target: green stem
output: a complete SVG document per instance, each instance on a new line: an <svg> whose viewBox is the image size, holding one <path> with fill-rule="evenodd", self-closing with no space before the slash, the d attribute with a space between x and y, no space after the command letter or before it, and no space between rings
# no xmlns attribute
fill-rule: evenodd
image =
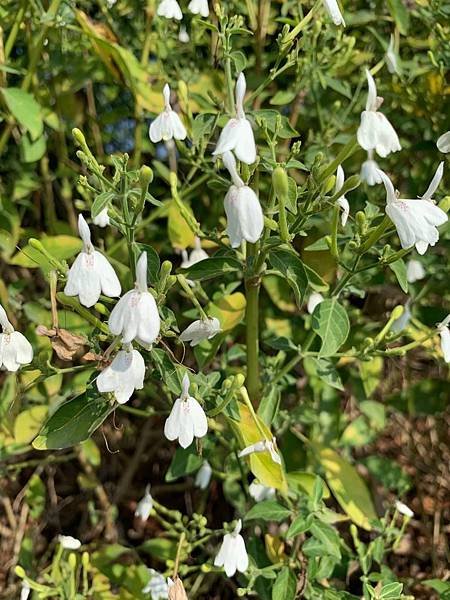
<svg viewBox="0 0 450 600"><path fill-rule="evenodd" d="M258 404L260 386L259 377L259 294L261 279L257 273L256 277L253 273L245 282L246 296L246 341L247 363L247 387L251 400L254 404ZM257 247L255 244L247 243L247 260L257 258Z"/></svg>
<svg viewBox="0 0 450 600"><path fill-rule="evenodd" d="M339 215L339 206L335 205L333 209L332 228L331 241L331 245L330 250L331 254L334 258L338 258L339 254L337 240L338 231Z"/></svg>
<svg viewBox="0 0 450 600"><path fill-rule="evenodd" d="M9 35L5 44L4 55L5 62L7 62L12 49L15 43L25 12L27 2L24 0L22 0L20 7L17 13L12 27Z"/></svg>
<svg viewBox="0 0 450 600"><path fill-rule="evenodd" d="M362 254L368 251L381 237L389 225L391 221L386 214L383 219L379 225L374 229L362 246L358 249L358 253Z"/></svg>
<svg viewBox="0 0 450 600"><path fill-rule="evenodd" d="M207 321L208 317L203 308L197 299L195 295L184 276L180 274L177 277L179 283L191 301L199 312L201 319Z"/></svg>

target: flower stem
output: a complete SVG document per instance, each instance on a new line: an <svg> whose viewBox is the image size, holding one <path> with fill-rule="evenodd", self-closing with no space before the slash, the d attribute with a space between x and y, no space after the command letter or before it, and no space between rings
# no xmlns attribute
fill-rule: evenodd
<svg viewBox="0 0 450 600"><path fill-rule="evenodd" d="M254 405L258 403L260 387L259 376L259 293L261 280L258 274L255 275L252 268L252 275L245 280L246 298L246 341L247 363L247 387L250 398ZM247 261L256 259L257 255L257 247L255 244L247 243Z"/></svg>

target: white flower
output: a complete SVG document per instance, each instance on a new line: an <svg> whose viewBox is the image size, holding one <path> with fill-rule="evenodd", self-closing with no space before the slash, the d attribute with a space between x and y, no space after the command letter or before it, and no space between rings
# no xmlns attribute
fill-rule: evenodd
<svg viewBox="0 0 450 600"><path fill-rule="evenodd" d="M342 227L345 227L349 215L350 209L348 201L344 195L341 195L337 200L338 204L342 210L341 221ZM344 170L340 164L337 169L336 179L335 186L334 194L337 194L342 188L344 184L345 177Z"/></svg>
<svg viewBox="0 0 450 600"><path fill-rule="evenodd" d="M214 317L212 318L197 320L190 324L180 335L180 340L184 342L190 342L191 347L193 347L204 341L212 338L221 331L219 320Z"/></svg>
<svg viewBox="0 0 450 600"><path fill-rule="evenodd" d="M312 292L309 297L308 299L307 306L307 310L309 314L313 314L314 310L324 299L323 295L317 292Z"/></svg>
<svg viewBox="0 0 450 600"><path fill-rule="evenodd" d="M412 259L407 262L407 270L406 275L408 283L413 283L422 279L426 276L425 270L421 262L416 260Z"/></svg>
<svg viewBox="0 0 450 600"><path fill-rule="evenodd" d="M207 489L209 485L211 478L212 474L212 470L211 466L206 459L202 464L196 475L195 482L195 486L203 490Z"/></svg>
<svg viewBox="0 0 450 600"><path fill-rule="evenodd" d="M61 545L63 549L72 550L76 550L80 548L81 546L81 541L71 536L59 535L58 540Z"/></svg>
<svg viewBox="0 0 450 600"><path fill-rule="evenodd" d="M366 182L370 186L382 183L382 180L378 173L379 169L377 162L373 158L373 151L369 149L368 154L368 159L362 164L360 173L360 177L361 181Z"/></svg>
<svg viewBox="0 0 450 600"><path fill-rule="evenodd" d="M447 214L433 203L432 197L443 176L443 163L440 164L425 194L419 199L409 199L403 200L398 198L394 190L393 184L385 173L379 170L379 174L383 181L387 194L386 214L390 217L396 227L400 240L402 248L406 249L415 246L419 254L424 255L429 245L434 246L439 238L439 232L437 228L448 220Z"/></svg>
<svg viewBox="0 0 450 600"><path fill-rule="evenodd" d="M395 507L398 512L405 516L410 518L414 517L414 514L412 510L405 504L400 501L397 500L395 503Z"/></svg>
<svg viewBox="0 0 450 600"><path fill-rule="evenodd" d="M366 110L361 113L361 122L357 132L357 137L359 145L367 151L374 150L382 157L386 157L389 153L401 150L401 146L397 134L389 121L378 109L383 102L383 98L377 96L376 84L370 72L366 68L366 75L368 82L368 96L366 106Z"/></svg>
<svg viewBox="0 0 450 600"><path fill-rule="evenodd" d="M240 73L236 86L236 118L230 119L224 128L221 133L213 155L221 155L228 151L233 151L237 158L241 161L247 164L251 164L255 162L256 158L256 149L253 131L250 123L246 118L243 106L243 102L246 90L246 82L244 74Z"/></svg>
<svg viewBox="0 0 450 600"><path fill-rule="evenodd" d="M196 236L194 240L194 248L191 252L189 258L190 266L210 257L208 255L202 248L200 238Z"/></svg>
<svg viewBox="0 0 450 600"><path fill-rule="evenodd" d="M30 343L22 333L15 331L7 316L4 309L0 304L0 323L3 333L0 334L0 368L3 366L7 371L14 372L18 370L21 365L29 364L33 359L33 349Z"/></svg>
<svg viewBox="0 0 450 600"><path fill-rule="evenodd" d="M261 502L261 501L273 499L275 497L276 491L274 488L265 486L261 484L254 480L249 487L249 493L252 498L257 502Z"/></svg>
<svg viewBox="0 0 450 600"><path fill-rule="evenodd" d="M160 142L162 140L166 141L174 139L179 140L184 140L188 134L178 114L172 110L170 103L170 88L167 83L164 87L163 92L165 107L163 111L156 118L150 125L149 132L150 140L154 143Z"/></svg>
<svg viewBox="0 0 450 600"><path fill-rule="evenodd" d="M136 269L136 281L135 288L129 291L121 297L111 312L108 323L111 332L115 335L122 335L122 343L127 344L135 339L144 345L152 345L157 338L160 330L160 319L155 299L148 290L147 285L147 255L144 251L137 262Z"/></svg>
<svg viewBox="0 0 450 600"><path fill-rule="evenodd" d="M324 4L326 9L330 16L336 26L343 25L345 28L345 22L341 12L338 4L336 0L324 0Z"/></svg>
<svg viewBox="0 0 450 600"><path fill-rule="evenodd" d="M399 74L398 59L397 54L395 50L395 40L393 35L391 34L389 43L387 51L385 57L388 70L391 74Z"/></svg>
<svg viewBox="0 0 450 600"><path fill-rule="evenodd" d="M437 147L440 152L445 153L449 153L450 151L450 131L447 131L447 132L440 136L437 141Z"/></svg>
<svg viewBox="0 0 450 600"><path fill-rule="evenodd" d="M410 298L404 305L404 310L400 317L394 320L391 327L391 331L394 333L400 333L405 330L408 326L410 322L412 315L410 308L411 302Z"/></svg>
<svg viewBox="0 0 450 600"><path fill-rule="evenodd" d="M150 594L151 600L167 600L168 596L168 586L165 579L163 575L155 570L148 567L148 573L150 577L150 580L142 590L142 594Z"/></svg>
<svg viewBox="0 0 450 600"><path fill-rule="evenodd" d="M134 391L142 389L144 385L145 367L144 359L140 353L129 345L124 349L119 351L114 358L111 364L104 369L97 378L96 382L98 390L103 393L108 392L113 392L116 400L120 404L127 403Z"/></svg>
<svg viewBox="0 0 450 600"><path fill-rule="evenodd" d="M215 558L214 565L218 567L224 567L225 572L228 577L231 577L235 574L236 570L243 573L247 570L249 563L248 555L243 537L239 534L242 528L242 521L239 519L233 533L225 534L219 552Z"/></svg>
<svg viewBox="0 0 450 600"><path fill-rule="evenodd" d="M182 12L177 0L161 0L158 6L157 15L164 17L168 19L172 19L181 20L183 16Z"/></svg>
<svg viewBox="0 0 450 600"><path fill-rule="evenodd" d="M207 432L207 420L205 412L196 399L189 395L189 388L190 384L189 377L186 373L183 379L181 396L175 401L170 414L165 423L164 432L166 438L171 441L178 439L179 443L182 448L186 448L190 446L193 441L194 437L200 438L205 436Z"/></svg>
<svg viewBox="0 0 450 600"><path fill-rule="evenodd" d="M209 13L208 0L191 0L191 1L188 6L188 10L192 13L197 15L198 14L199 14L205 18L209 16Z"/></svg>
<svg viewBox="0 0 450 600"><path fill-rule="evenodd" d="M81 251L70 268L64 292L67 296L78 296L81 304L89 308L95 305L98 301L101 293L109 297L119 297L122 289L118 278L113 268L105 257L99 252L95 250L91 242L90 229L81 213L78 219L78 224L79 234L83 242L83 247Z"/></svg>
<svg viewBox="0 0 450 600"><path fill-rule="evenodd" d="M442 350L445 362L450 363L450 331L449 327L450 319L450 314L438 325L438 331L440 335L441 339L441 350Z"/></svg>
<svg viewBox="0 0 450 600"><path fill-rule="evenodd" d="M27 581L22 581L21 588L20 600L27 600L30 594L31 590L31 589Z"/></svg>
<svg viewBox="0 0 450 600"><path fill-rule="evenodd" d="M110 223L110 219L108 213L108 209L105 207L97 216L93 218L93 223L98 226L103 228L109 225Z"/></svg>
<svg viewBox="0 0 450 600"><path fill-rule="evenodd" d="M280 456L275 448L276 446L276 441L274 437L272 440L267 440L267 439L259 441L245 448L239 452L238 457L241 458L250 455L254 453L258 453L268 451L273 461L278 464L281 464L281 460Z"/></svg>
<svg viewBox="0 0 450 600"><path fill-rule="evenodd" d="M150 492L150 484L148 484L145 489L145 492L143 497L138 503L136 507L134 515L144 521L147 521L150 515L151 511L153 507L153 499Z"/></svg>
<svg viewBox="0 0 450 600"><path fill-rule="evenodd" d="M258 198L255 193L250 187L246 186L237 173L235 157L231 152L227 151L222 156L223 163L230 173L233 183L230 187L224 199L224 206L227 217L227 232L232 248L239 247L244 240L254 243L260 238L264 227L264 216Z"/></svg>
<svg viewBox="0 0 450 600"><path fill-rule="evenodd" d="M190 39L190 37L184 25L181 25L179 31L179 33L178 38L180 42L185 43L189 43Z"/></svg>

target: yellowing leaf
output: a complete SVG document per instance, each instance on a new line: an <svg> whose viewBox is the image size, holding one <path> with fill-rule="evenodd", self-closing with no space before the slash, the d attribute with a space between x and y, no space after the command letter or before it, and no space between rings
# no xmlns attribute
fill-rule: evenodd
<svg viewBox="0 0 450 600"><path fill-rule="evenodd" d="M262 452L249 455L250 469L255 477L262 484L266 486L276 488L286 495L288 490L286 478L283 466L274 462L268 452ZM240 417L240 422L229 418L229 422L235 434L244 448L262 440L262 431L269 441L273 436L270 430L261 419L257 417L259 428L256 424L254 419L247 406L239 401L238 405Z"/></svg>
<svg viewBox="0 0 450 600"><path fill-rule="evenodd" d="M70 258L76 254L81 250L82 242L80 238L66 235L58 235L56 236L48 236L44 237L40 240L44 248L56 259L63 260ZM30 268L36 268L40 267L46 272L52 269L50 264L43 254L28 244L14 255L9 262L14 265Z"/></svg>
<svg viewBox="0 0 450 600"><path fill-rule="evenodd" d="M281 310L288 312L297 312L297 305L292 300L291 294L289 286L284 279L276 275L266 275L263 279L263 285L273 303Z"/></svg>
<svg viewBox="0 0 450 600"><path fill-rule="evenodd" d="M222 331L228 331L232 329L241 322L245 315L246 303L245 296L239 292L225 296L215 303L210 304L207 312L212 317L216 317L220 322Z"/></svg>
<svg viewBox="0 0 450 600"><path fill-rule="evenodd" d="M174 200L168 201L168 231L169 239L173 247L182 250L194 244L195 235L181 214Z"/></svg>
<svg viewBox="0 0 450 600"><path fill-rule="evenodd" d="M366 396L370 397L377 387L381 378L383 370L383 357L373 357L368 361L360 361L359 366L360 374Z"/></svg>
<svg viewBox="0 0 450 600"><path fill-rule="evenodd" d="M290 488L294 490L300 490L307 493L311 497L313 497L315 483L316 483L317 476L312 473L305 472L301 471L293 471L288 473L287 474L287 480ZM330 496L330 492L327 486L323 482L323 498L327 500Z"/></svg>
<svg viewBox="0 0 450 600"><path fill-rule="evenodd" d="M14 437L17 444L29 444L34 438L40 429L47 415L48 410L46 406L35 406L20 413L17 417L14 424Z"/></svg>
<svg viewBox="0 0 450 600"><path fill-rule="evenodd" d="M327 482L337 500L344 511L345 511L355 524L367 530L371 530L370 520L378 518L369 492L365 482L356 470L354 466L344 459L336 452L330 448L326 448L318 444L312 444L312 445L323 468L324 468Z"/></svg>
<svg viewBox="0 0 450 600"><path fill-rule="evenodd" d="M277 536L273 536L269 534L265 534L264 538L265 544L266 553L270 561L274 564L278 563L286 558L284 551L285 545L283 541Z"/></svg>

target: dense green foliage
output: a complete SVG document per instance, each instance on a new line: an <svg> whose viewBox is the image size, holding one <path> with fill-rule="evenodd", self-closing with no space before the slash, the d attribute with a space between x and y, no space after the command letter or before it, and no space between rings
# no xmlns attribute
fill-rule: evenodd
<svg viewBox="0 0 450 600"><path fill-rule="evenodd" d="M193 16L181 0L189 42L180 40L180 23L157 15L157 0L4 0L0 7L0 301L15 329L23 333L33 346L34 360L16 372L0 372L0 471L4 496L7 566L0 573L0 597L19 598L22 581L32 587L31 598L150 598L148 566L169 577L180 576L189 598L257 597L266 600L404 600L414 598L449 598L450 587L436 557L422 569L396 569L397 555L412 520L395 501L415 498L414 481L380 442L397 418L436 417L438 439L445 427L449 375L437 326L450 312L448 275L449 223L439 228L439 242L420 257L414 248L402 248L395 226L385 215L386 187L360 182L360 169L367 156L355 138L367 97L366 69L370 69L384 102L380 109L397 131L402 149L376 161L405 199L422 196L442 160L445 176L433 199L446 212L450 208L448 158L435 147L438 137L449 129L450 4L444 0L343 1L346 28L334 26L322 1L235 0L210 2L209 17ZM139 277L138 258L146 252L148 287L158 306L162 329L154 344L133 342L146 361L145 383L120 405L111 392L99 393L97 378L120 349L120 335L113 335L107 323L118 294L103 295L89 308L64 292L70 267L83 247L77 225L80 212L89 223L94 247L106 256L120 279L123 296ZM232 182L221 158L212 155L221 131L235 112L235 82L244 71L248 90L243 104L255 136L258 158L250 165L238 161L239 177L258 195L264 214L264 230L257 242L230 247L223 201ZM164 437L164 424L189 372L190 392L208 416L208 432L184 449ZM167 82L172 89L171 104L187 129L187 140L151 143L147 127L164 108L162 89ZM214 562L224 535L233 531L239 518L250 561L248 569L230 578ZM180 340L180 331L205 316L218 318L221 332L193 347ZM154 505L148 520L132 516L149 482ZM202 490L193 482L205 460L212 466L212 481ZM197 237L209 257L190 265L182 253L194 249ZM410 258L422 263L425 276L413 283L406 275ZM80 537L82 550L63 549L58 534ZM342 227L338 201L345 194L351 208L348 222ZM395 72L388 68L386 53L392 36L397 62ZM249 490L254 479L271 491L259 500ZM240 457L239 451L265 440L264 450ZM104 229L92 223L107 208L110 222ZM345 168L344 188L335 189L337 167ZM324 297L314 310L306 308L313 292ZM409 319L399 326L408 299Z"/></svg>

